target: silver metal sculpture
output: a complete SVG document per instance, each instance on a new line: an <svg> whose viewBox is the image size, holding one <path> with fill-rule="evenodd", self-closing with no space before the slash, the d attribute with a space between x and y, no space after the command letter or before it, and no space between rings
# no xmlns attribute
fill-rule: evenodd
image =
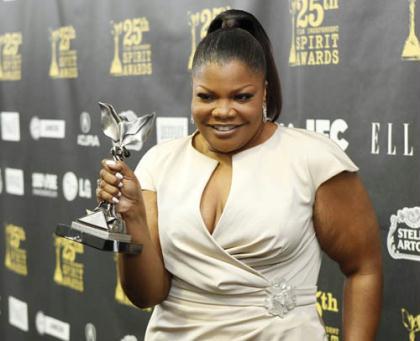
<svg viewBox="0 0 420 341"><path fill-rule="evenodd" d="M72 222L70 227L62 224L58 225L56 231L57 235L91 246L104 250L117 252L136 253L141 251L141 245L131 244L131 235L127 234L125 223L121 216L116 210L114 204L103 201L93 210L88 210L86 215ZM144 143L151 131L156 114L149 114L130 120L127 114L123 113L117 114L112 105L99 102L101 113L101 124L104 134L112 140L113 146L111 151L114 161L123 160L131 155L126 146L134 146L138 150L142 148Z"/></svg>

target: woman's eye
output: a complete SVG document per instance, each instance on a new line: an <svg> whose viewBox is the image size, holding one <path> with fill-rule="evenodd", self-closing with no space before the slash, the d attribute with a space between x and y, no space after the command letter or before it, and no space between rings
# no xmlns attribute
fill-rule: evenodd
<svg viewBox="0 0 420 341"><path fill-rule="evenodd" d="M198 92L197 97L204 101L209 101L213 99L213 96L211 94L203 93L199 93Z"/></svg>
<svg viewBox="0 0 420 341"><path fill-rule="evenodd" d="M235 100L242 102L243 102L247 101L253 97L253 94L247 93L241 93L243 94L238 94L234 96Z"/></svg>

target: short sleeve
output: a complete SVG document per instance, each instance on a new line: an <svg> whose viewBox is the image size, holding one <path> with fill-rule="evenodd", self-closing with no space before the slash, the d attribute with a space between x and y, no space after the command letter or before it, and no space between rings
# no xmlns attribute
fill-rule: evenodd
<svg viewBox="0 0 420 341"><path fill-rule="evenodd" d="M311 143L310 152L307 154L309 171L312 179L313 185L315 190L324 182L338 174L344 171L355 172L359 170L359 169L347 155L335 142L324 136L320 135Z"/></svg>
<svg viewBox="0 0 420 341"><path fill-rule="evenodd" d="M154 172L155 164L155 159L156 149L157 148L153 147L147 151L141 159L136 168L134 172L140 183L142 190L147 190L156 192L156 182L153 176L157 174Z"/></svg>

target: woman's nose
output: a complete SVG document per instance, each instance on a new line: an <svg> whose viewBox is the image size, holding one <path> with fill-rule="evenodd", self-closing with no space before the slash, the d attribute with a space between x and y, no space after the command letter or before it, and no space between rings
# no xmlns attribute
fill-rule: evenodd
<svg viewBox="0 0 420 341"><path fill-rule="evenodd" d="M212 112L212 115L216 117L223 118L229 118L235 115L235 112L231 105L229 101L221 101L219 102L218 102Z"/></svg>

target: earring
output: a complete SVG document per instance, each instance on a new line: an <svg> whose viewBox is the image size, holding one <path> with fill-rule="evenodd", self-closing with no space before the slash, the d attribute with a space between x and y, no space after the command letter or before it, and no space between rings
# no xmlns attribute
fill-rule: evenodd
<svg viewBox="0 0 420 341"><path fill-rule="evenodd" d="M264 123L268 121L269 121L267 114L267 109L266 104L264 101L262 108L262 115L263 121Z"/></svg>

